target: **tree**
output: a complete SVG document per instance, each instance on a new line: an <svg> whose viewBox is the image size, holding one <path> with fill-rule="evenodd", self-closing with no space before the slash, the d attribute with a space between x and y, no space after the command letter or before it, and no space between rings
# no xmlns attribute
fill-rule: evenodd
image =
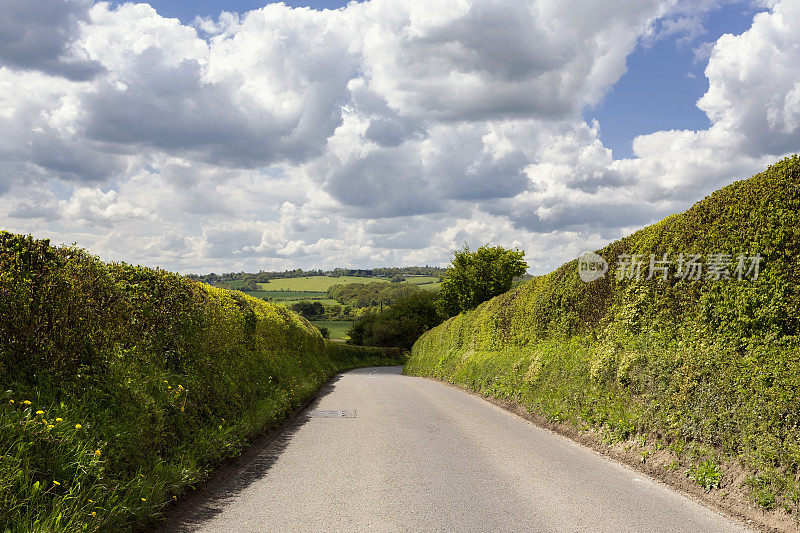
<svg viewBox="0 0 800 533"><path fill-rule="evenodd" d="M351 344L374 346L399 347L409 351L421 334L442 322L443 318L438 311L436 292L418 289L413 292L403 295L393 302L390 307L379 313L368 313L355 321L348 331Z"/></svg>
<svg viewBox="0 0 800 533"><path fill-rule="evenodd" d="M324 305L318 301L313 302L301 301L291 305L291 310L299 314L307 319L317 318L323 316L325 313Z"/></svg>
<svg viewBox="0 0 800 533"><path fill-rule="evenodd" d="M507 291L511 288L514 278L523 275L529 266L524 260L524 251L507 249L497 246L492 248L485 244L473 253L465 243L463 250L455 251L450 266L443 277L439 292L439 303L441 311L448 317L476 307L481 303Z"/></svg>

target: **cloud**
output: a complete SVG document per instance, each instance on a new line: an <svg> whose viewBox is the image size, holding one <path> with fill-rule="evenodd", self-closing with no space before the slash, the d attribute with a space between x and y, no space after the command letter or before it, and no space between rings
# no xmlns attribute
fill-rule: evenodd
<svg viewBox="0 0 800 533"><path fill-rule="evenodd" d="M77 81L89 80L102 71L102 66L97 62L87 59L75 42L79 35L81 23L85 23L91 3L85 0L5 0L0 11L0 64L8 67L29 70L35 70Z"/></svg>
<svg viewBox="0 0 800 533"><path fill-rule="evenodd" d="M222 271L446 262L454 248L488 242L525 248L537 273L689 205L718 186L751 174L800 144L800 39L791 24L800 14L797 1L784 1L757 15L748 31L698 47L697 62L705 62L709 88L698 104L712 122L710 129L660 131L634 139L634 158L616 160L600 139L601 123L584 121L582 110L598 104L626 71L626 58L634 49L669 35L693 42L703 31L704 15L720 2L634 1L611 4L564 0L372 0L325 12L274 4L241 15L227 14L186 25L162 17L148 4L110 5L66 0L52 4L59 17L39 16L18 1L0 19L0 225L86 246L105 257L187 271Z"/></svg>

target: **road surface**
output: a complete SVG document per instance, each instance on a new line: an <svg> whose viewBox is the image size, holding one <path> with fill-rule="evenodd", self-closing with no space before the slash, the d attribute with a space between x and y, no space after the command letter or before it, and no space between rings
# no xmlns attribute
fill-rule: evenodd
<svg viewBox="0 0 800 533"><path fill-rule="evenodd" d="M332 531L653 532L743 532L749 530L655 481L597 453L529 423L477 397L433 381L401 375L400 367L358 369L342 374L324 390L318 401L268 445L250 452L244 463L211 484L210 493L173 517L166 530L211 532Z"/></svg>

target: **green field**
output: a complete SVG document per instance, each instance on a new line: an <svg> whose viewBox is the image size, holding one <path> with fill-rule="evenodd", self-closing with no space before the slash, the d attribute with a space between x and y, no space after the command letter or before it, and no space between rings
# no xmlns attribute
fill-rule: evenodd
<svg viewBox="0 0 800 533"><path fill-rule="evenodd" d="M282 290L293 291L319 291L323 292L333 285L355 283L389 282L385 278L373 277L349 276L331 277L333 276L311 276L307 277L287 278L274 279L267 283L260 283L259 286L266 291L278 291Z"/></svg>
<svg viewBox="0 0 800 533"><path fill-rule="evenodd" d="M345 340L349 338L347 334L348 329L352 325L353 321L343 321L321 320L319 321L311 321L312 324L318 328L327 327L330 332L330 339L338 339Z"/></svg>
<svg viewBox="0 0 800 533"><path fill-rule="evenodd" d="M436 284L438 285L439 278L435 276L406 276L405 281L407 283L418 285Z"/></svg>

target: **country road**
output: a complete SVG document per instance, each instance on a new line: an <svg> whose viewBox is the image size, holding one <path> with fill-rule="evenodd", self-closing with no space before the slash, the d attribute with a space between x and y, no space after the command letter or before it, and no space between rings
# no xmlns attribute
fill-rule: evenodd
<svg viewBox="0 0 800 533"><path fill-rule="evenodd" d="M400 367L357 369L338 376L308 410L317 416L300 415L276 440L248 453L241 465L218 477L205 489L206 495L183 502L168 522L167 531L238 532L287 531L378 531L677 532L743 532L749 530L655 481L597 453L529 423L489 403L451 387L425 379L402 376Z"/></svg>

